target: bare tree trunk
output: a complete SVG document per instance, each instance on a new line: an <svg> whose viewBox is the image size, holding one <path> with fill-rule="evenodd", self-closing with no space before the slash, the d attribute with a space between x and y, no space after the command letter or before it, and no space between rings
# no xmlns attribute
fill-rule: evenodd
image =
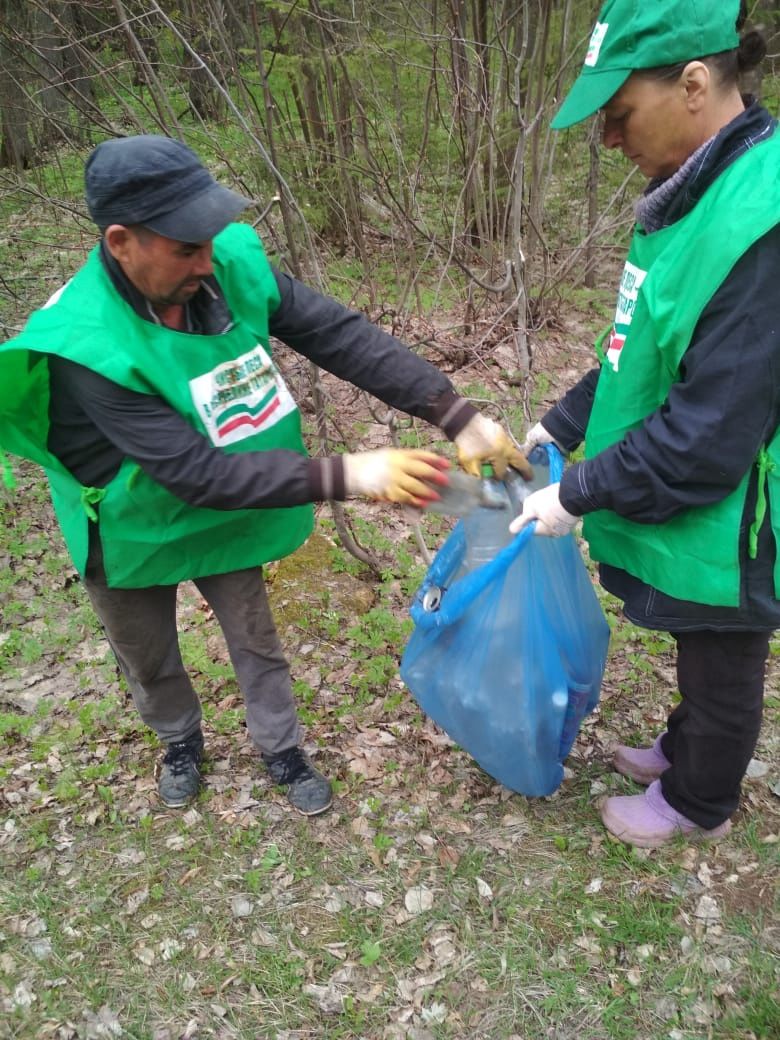
<svg viewBox="0 0 780 1040"><path fill-rule="evenodd" d="M530 271L536 284L541 284L547 263L546 247L541 235L547 186L544 151L547 146L554 148L554 140L550 140L545 111L547 96L547 69L549 57L553 0L543 0L538 6L538 17L531 65L529 69L529 101L525 118L530 128L530 176L527 181L528 215L527 255Z"/></svg>
<svg viewBox="0 0 780 1040"><path fill-rule="evenodd" d="M27 75L23 65L17 61L9 34L23 35L27 28L24 9L13 0L0 0L0 133L2 137L0 144L0 168L9 167L20 171L28 167L35 157L32 141L33 106L26 90Z"/></svg>
<svg viewBox="0 0 780 1040"><path fill-rule="evenodd" d="M50 2L47 9L37 9L36 16L37 30L34 37L34 47L40 57L40 72L44 85L37 93L43 117L39 137L41 144L46 145L67 139L69 105L65 93L63 71L64 40L58 26L67 12L63 8L63 4Z"/></svg>
<svg viewBox="0 0 780 1040"><path fill-rule="evenodd" d="M351 130L349 116L340 100L354 93L349 82L345 66L341 65L341 86L337 81L331 58L332 34L329 29L318 0L310 0L310 6L317 19L317 26L322 44L322 63L329 108L333 119L336 167L343 195L343 209L346 234L364 262L366 252L363 231L363 217L359 200L359 195L349 159L351 151Z"/></svg>
<svg viewBox="0 0 780 1040"><path fill-rule="evenodd" d="M479 161L479 123L475 110L474 100L476 92L471 80L471 69L468 55L466 29L466 0L448 0L451 65L453 88L453 119L461 145L463 177L462 202L463 224L466 240L476 247L485 238L481 216L481 165Z"/></svg>
<svg viewBox="0 0 780 1040"><path fill-rule="evenodd" d="M530 371L530 349L528 337L528 321L529 309L528 305L526 260L523 237L523 201L525 185L525 163L526 133L523 128L518 136L512 182L512 247L511 254L514 272L515 301L515 319L514 340L519 372L525 375Z"/></svg>
<svg viewBox="0 0 780 1040"><path fill-rule="evenodd" d="M154 68L154 53L157 45L152 35L141 36L136 32L135 23L128 19L122 0L111 0L119 21L119 26L126 38L129 50L137 71L137 85L145 84L149 88L153 104L157 112L160 127L165 133L181 135L176 117L171 108L167 94Z"/></svg>
<svg viewBox="0 0 780 1040"><path fill-rule="evenodd" d="M225 116L225 108L223 98L215 88L204 66L197 62L193 62L186 51L183 55L182 66L187 78L187 93L190 107L200 120L219 120ZM205 4L198 0L186 0L185 5L186 19L189 24L188 39L195 51L199 54L207 55L214 53L215 49L212 44L212 37L217 35L226 22L226 14L224 6L219 0L210 0ZM227 63L228 55L223 55L223 61L217 67ZM226 36L226 41L230 47L230 40Z"/></svg>
<svg viewBox="0 0 780 1040"><path fill-rule="evenodd" d="M593 288L596 283L596 259L595 244L592 237L598 217L598 192L600 177L600 147L601 143L600 122L598 116L591 121L588 135L589 165L586 192L588 204L588 245L585 255L585 270L584 283L586 287Z"/></svg>
<svg viewBox="0 0 780 1040"><path fill-rule="evenodd" d="M256 60L262 83L265 114L266 143L275 168L279 167L276 146L274 111L274 106L265 69L262 42L258 25L256 5L252 4L251 19L253 29ZM297 249L292 210L287 195L276 177L282 216L290 258L290 265L293 272L297 277L301 277L301 264Z"/></svg>

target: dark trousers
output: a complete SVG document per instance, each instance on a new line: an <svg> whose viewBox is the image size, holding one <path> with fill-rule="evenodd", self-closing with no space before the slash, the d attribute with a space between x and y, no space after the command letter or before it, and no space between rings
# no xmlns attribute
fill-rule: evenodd
<svg viewBox="0 0 780 1040"><path fill-rule="evenodd" d="M197 730L201 722L201 706L182 661L179 648L176 615L177 585L136 589L108 588L100 566L87 570L84 587L103 626L140 715L164 743L184 740ZM194 583L212 608L222 630L245 702L247 730L260 752L277 753L299 744L300 735L287 661L282 650L268 604L261 567L196 579Z"/></svg>
<svg viewBox="0 0 780 1040"><path fill-rule="evenodd" d="M712 829L728 819L737 809L741 783L756 746L762 721L765 669L769 645L770 632L721 632L705 630L673 634L678 646L677 673L681 702L668 717L667 729L660 746L672 765L661 777L661 788L666 801L676 810L703 828Z"/></svg>

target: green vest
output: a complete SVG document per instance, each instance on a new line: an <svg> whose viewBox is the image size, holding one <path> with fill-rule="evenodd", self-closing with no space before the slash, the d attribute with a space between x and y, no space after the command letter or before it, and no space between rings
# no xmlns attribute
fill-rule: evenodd
<svg viewBox="0 0 780 1040"><path fill-rule="evenodd" d="M703 310L741 256L780 221L780 133L743 154L714 182L691 212L673 225L650 234L636 228L620 287L614 327L596 344L603 364L585 439L585 456L589 459L620 440L664 403L673 384L680 379L680 364ZM729 496L713 505L689 509L659 525L637 524L605 509L586 515L583 528L593 559L622 569L672 597L700 603L734 607L739 605L740 575L739 550L741 525L751 470ZM749 543L753 553L766 505L767 483L775 541L779 547L775 572L775 594L780 596L780 433L776 433L758 456L759 503ZM607 339L605 353L600 346Z"/></svg>
<svg viewBox="0 0 780 1040"><path fill-rule="evenodd" d="M304 454L299 412L269 353L268 316L280 301L275 279L254 230L234 223L214 239L213 267L235 322L221 335L193 335L144 321L116 292L95 248L81 270L40 310L33 314L20 335L0 346L0 447L42 464L49 478L55 510L75 567L83 575L87 558L89 521L97 522L109 586L131 588L165 584L255 566L291 553L308 537L314 523L311 505L279 509L219 510L189 506L150 478L127 457L106 488L84 488L47 449L49 390L47 354L56 354L86 366L127 389L160 397L225 453L286 449Z"/></svg>

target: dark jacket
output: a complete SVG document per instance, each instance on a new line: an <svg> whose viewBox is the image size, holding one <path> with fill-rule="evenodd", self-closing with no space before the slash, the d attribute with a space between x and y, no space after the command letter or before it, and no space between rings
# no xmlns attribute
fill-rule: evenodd
<svg viewBox="0 0 780 1040"><path fill-rule="evenodd" d="M780 227L775 227L740 259L703 312L681 364L681 377L662 407L647 417L642 426L599 455L569 467L561 480L561 504L575 515L606 508L638 523L661 523L686 509L717 502L733 491L753 464L761 446L769 442L780 421ZM758 559L748 559L747 536L755 511L757 489L755 471L748 492L741 536L741 602L738 608L715 607L671 598L622 570L604 564L599 568L602 585L625 602L625 615L641 626L672 631L700 629L773 629L780 626L780 601L774 597L773 572L776 551L768 514L760 531ZM713 180L775 122L761 106L754 104L722 130L665 210L662 226L669 226L691 210ZM594 368L543 417L542 424L566 450L573 450L584 438L599 372Z"/></svg>
<svg viewBox="0 0 780 1040"><path fill-rule="evenodd" d="M345 498L342 457L306 458L288 451L225 454L158 397L126 390L87 368L50 355L51 402L48 447L84 486L105 487L117 472L124 456L136 461L147 474L173 494L192 505L220 509L293 506L329 497ZM457 395L449 380L434 367L364 317L273 268L282 302L269 318L270 334L316 364L381 399L384 403L441 427L446 436L453 440L477 410ZM187 332L216 335L230 326L232 319L216 279L210 275L186 308ZM147 321L160 321L147 301L135 288L102 244L100 255L118 293Z"/></svg>

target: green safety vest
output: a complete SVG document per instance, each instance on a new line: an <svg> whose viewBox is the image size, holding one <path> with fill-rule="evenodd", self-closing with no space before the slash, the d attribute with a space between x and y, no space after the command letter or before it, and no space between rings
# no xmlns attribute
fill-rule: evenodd
<svg viewBox="0 0 780 1040"><path fill-rule="evenodd" d="M276 282L257 236L251 227L233 223L214 239L213 267L235 323L220 335L195 335L147 322L116 292L95 248L84 266L43 308L34 313L19 336L0 345L0 447L43 465L49 479L55 511L76 569L83 575L88 555L88 523L97 523L108 585L131 588L162 585L259 565L291 553L308 537L313 525L312 505L285 508L222 510L189 506L153 480L128 457L105 489L83 487L48 449L49 373L45 354L56 354L83 365L129 390L159 396L224 453L286 449L304 454L299 411L271 358L267 318L280 302Z"/></svg>
<svg viewBox="0 0 780 1040"><path fill-rule="evenodd" d="M673 384L680 380L680 366L702 312L740 257L780 221L780 132L742 155L713 183L691 212L673 225L649 234L637 226L621 281L615 323L596 345L603 363L584 443L587 459L616 443L664 403ZM585 515L583 529L593 559L620 568L670 596L704 604L738 607L740 591L739 538L752 467L731 495L712 505L688 509L662 524L638 524L605 509ZM765 517L768 494L775 541L779 547L774 575L775 595L780 596L780 432L776 432L754 461L758 474L758 504L749 537L749 551L755 556L758 530Z"/></svg>

